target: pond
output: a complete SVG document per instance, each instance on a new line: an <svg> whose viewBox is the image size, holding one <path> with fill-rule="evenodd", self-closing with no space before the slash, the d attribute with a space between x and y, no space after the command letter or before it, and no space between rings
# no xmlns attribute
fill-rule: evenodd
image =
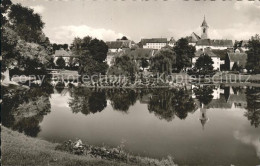
<svg viewBox="0 0 260 166"><path fill-rule="evenodd" d="M183 88L159 89L94 89L78 87L46 89L42 88L32 88L26 93L20 92L13 96L11 101L8 97L3 99L3 114L2 119L3 125L19 131L33 137L37 137L43 139L53 142L62 142L66 140L79 138L86 143L100 146L104 145L112 147L116 147L123 144L126 151L136 155L146 156L158 158L166 157L169 155L173 156L175 162L181 165L255 165L260 164L260 88L256 87L235 87L224 85L205 85L203 86L187 85Z"/></svg>

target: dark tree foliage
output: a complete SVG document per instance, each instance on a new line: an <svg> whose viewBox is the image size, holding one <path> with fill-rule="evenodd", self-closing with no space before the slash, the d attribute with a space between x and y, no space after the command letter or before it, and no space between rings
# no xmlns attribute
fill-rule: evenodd
<svg viewBox="0 0 260 166"><path fill-rule="evenodd" d="M138 95L134 90L117 90L115 91L110 91L106 94L108 94L108 98L111 102L113 109L120 111L127 112L129 109L129 107L135 104L137 99Z"/></svg>
<svg viewBox="0 0 260 166"><path fill-rule="evenodd" d="M171 50L167 48L165 49L161 49L156 55L151 58L151 71L153 71L155 73L159 72L160 73L170 74L172 73L172 69L175 68L176 64L176 54Z"/></svg>
<svg viewBox="0 0 260 166"><path fill-rule="evenodd" d="M246 51L246 52L248 56L246 67L247 70L252 72L253 73L260 73L260 39L259 35L256 35L254 38L253 36L251 40L249 40L248 44L247 48L248 46L248 51Z"/></svg>
<svg viewBox="0 0 260 166"><path fill-rule="evenodd" d="M213 65L214 63L211 57L206 54L205 55L201 55L197 60L195 64L195 68L200 71L204 70L205 71L213 71Z"/></svg>
<svg viewBox="0 0 260 166"><path fill-rule="evenodd" d="M193 90L197 99L198 99L200 103L206 105L210 103L212 101L213 97L213 91L214 87L213 86L209 86L205 85L206 86L199 87L195 87Z"/></svg>
<svg viewBox="0 0 260 166"><path fill-rule="evenodd" d="M249 88L246 90L247 104L247 112L244 114L246 118L247 117L250 122L252 126L258 127L260 123L260 88L254 87L256 88Z"/></svg>
<svg viewBox="0 0 260 166"><path fill-rule="evenodd" d="M124 36L120 39L123 40L127 40L129 39L125 36Z"/></svg>
<svg viewBox="0 0 260 166"><path fill-rule="evenodd" d="M70 47L70 48L74 54L79 56L79 74L83 75L84 74L89 74L89 75L102 73L100 74L105 74L108 68L108 65L104 62L107 56L108 48L104 41L96 39L92 39L91 37L87 36L83 38L75 38L73 42Z"/></svg>
<svg viewBox="0 0 260 166"><path fill-rule="evenodd" d="M44 24L41 19L41 16L33 11L33 9L26 7L24 7L20 4L13 4L10 8L10 13L9 11L8 16L10 20L11 25L21 38L22 39L28 42L33 42L38 43L42 34L42 30L44 26Z"/></svg>
<svg viewBox="0 0 260 166"><path fill-rule="evenodd" d="M192 58L193 56L194 58L195 52L196 50L194 46L189 45L188 40L184 38L180 38L176 43L176 44L173 49L177 56L176 59L177 69L180 70L184 68L189 67L191 66Z"/></svg>
<svg viewBox="0 0 260 166"><path fill-rule="evenodd" d="M36 88L26 89L20 88L16 86L14 87L11 86L7 87L3 86L2 89L3 98L2 107L2 124L7 127L17 131L22 132L29 136L36 137L39 132L40 132L40 128L39 124L43 119L44 115L48 114L50 112L51 106L49 98L51 93L54 92L41 87Z"/></svg>
<svg viewBox="0 0 260 166"><path fill-rule="evenodd" d="M173 89L169 90L167 89L165 90L154 90L150 99L150 101L148 105L148 109L152 114L152 112L161 119L163 119L167 121L169 121L173 120L175 116L179 117L180 119L184 119L189 115L187 114L195 111L196 106L193 100L186 89Z"/></svg>
<svg viewBox="0 0 260 166"><path fill-rule="evenodd" d="M145 68L149 66L149 63L147 59L145 58L141 58L141 63L140 61L141 66L143 69L144 72L144 68Z"/></svg>
<svg viewBox="0 0 260 166"><path fill-rule="evenodd" d="M57 66L62 69L64 69L66 65L65 60L61 57L59 57L56 62Z"/></svg>
<svg viewBox="0 0 260 166"><path fill-rule="evenodd" d="M71 95L72 99L69 101L69 105L74 113L76 113L80 112L86 115L90 114L91 113L95 113L100 112L106 108L107 104L106 93L103 91L97 91L90 89L79 87L73 87L75 88L71 89Z"/></svg>
<svg viewBox="0 0 260 166"><path fill-rule="evenodd" d="M13 3L9 0L2 0L1 3L0 9L1 11L1 24L2 26L6 24L8 22L6 16L3 15L6 14L7 11L12 4Z"/></svg>

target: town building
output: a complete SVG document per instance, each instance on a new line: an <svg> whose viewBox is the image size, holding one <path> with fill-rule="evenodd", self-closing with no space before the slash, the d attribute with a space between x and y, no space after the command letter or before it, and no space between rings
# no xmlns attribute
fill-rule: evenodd
<svg viewBox="0 0 260 166"><path fill-rule="evenodd" d="M55 65L57 60L59 60L57 59L61 57L63 58L65 62L65 66L69 66L70 62L74 60L74 58L78 58L80 56L74 55L71 51L67 51L62 48L60 50L56 50L55 53L56 54L53 54L54 61ZM75 66L79 66L79 64L75 64Z"/></svg>
<svg viewBox="0 0 260 166"><path fill-rule="evenodd" d="M246 72L246 69L245 69L247 61L247 54L245 53L240 53L236 52L234 53L227 53L228 56L227 57L225 63L227 66L229 70L234 70Z"/></svg>
<svg viewBox="0 0 260 166"><path fill-rule="evenodd" d="M192 35L190 37L192 40L188 42L190 43L196 47L196 50L208 48L214 49L218 49L223 50L233 48L233 42L232 40L224 39L210 39L208 33L209 26L208 25L206 21L205 16L201 26L201 36L199 40L199 36L194 33L192 33Z"/></svg>
<svg viewBox="0 0 260 166"><path fill-rule="evenodd" d="M189 45L196 46L196 43L202 38L194 32L191 34L191 35L186 37L186 38L188 41Z"/></svg>
<svg viewBox="0 0 260 166"><path fill-rule="evenodd" d="M161 47L165 47L167 44L167 38L151 38L149 39L141 39L141 40L140 44L141 48L148 49L158 49L156 50L163 48Z"/></svg>
<svg viewBox="0 0 260 166"><path fill-rule="evenodd" d="M113 53L117 52L121 52L122 50L131 48L134 44L134 42L130 40L121 40L119 39L115 41L107 41L106 43L108 47L109 51L109 52L113 52Z"/></svg>
<svg viewBox="0 0 260 166"><path fill-rule="evenodd" d="M213 53L213 52L210 48L206 48L203 50L204 49L200 49L195 52L195 56L192 59L192 67L194 67L197 60L201 55L206 55L210 56L213 61L213 69L216 70L220 71L220 66L225 63L225 61L220 59L220 56L217 55Z"/></svg>

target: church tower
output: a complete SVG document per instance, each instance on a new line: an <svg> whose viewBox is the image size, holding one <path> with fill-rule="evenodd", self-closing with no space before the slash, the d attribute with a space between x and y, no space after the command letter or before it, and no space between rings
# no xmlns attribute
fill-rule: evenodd
<svg viewBox="0 0 260 166"><path fill-rule="evenodd" d="M206 22L205 15L204 18L203 22L201 26L202 33L201 34L201 39L208 39L208 29L209 27Z"/></svg>

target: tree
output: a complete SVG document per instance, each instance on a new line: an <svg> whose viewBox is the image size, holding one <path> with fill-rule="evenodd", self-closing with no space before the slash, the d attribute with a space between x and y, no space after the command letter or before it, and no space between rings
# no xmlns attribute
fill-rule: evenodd
<svg viewBox="0 0 260 166"><path fill-rule="evenodd" d="M196 60L195 67L197 70L202 71L200 70L207 71L213 71L213 65L214 63L211 57L206 54L205 54L203 55L202 55Z"/></svg>
<svg viewBox="0 0 260 166"><path fill-rule="evenodd" d="M176 55L171 49L165 48L167 49L161 49L156 55L151 58L151 70L156 73L158 72L160 73L171 74L172 72L172 70L176 64Z"/></svg>
<svg viewBox="0 0 260 166"><path fill-rule="evenodd" d="M248 44L247 48L248 46L248 51L246 51L246 52L248 56L246 67L247 70L252 72L253 73L260 73L260 40L259 35L255 35L255 37L252 37L251 40L249 40Z"/></svg>
<svg viewBox="0 0 260 166"><path fill-rule="evenodd" d="M96 39L92 39L91 37L87 36L83 38L75 38L72 43L70 47L74 55L78 55L79 56L78 60L79 64L79 70L78 70L80 75L87 74L97 74L102 73L100 74L105 74L108 68L108 65L104 62L107 56L108 48L104 41Z"/></svg>
<svg viewBox="0 0 260 166"><path fill-rule="evenodd" d="M64 59L61 57L59 57L56 62L57 66L62 69L65 68L66 64Z"/></svg>
<svg viewBox="0 0 260 166"><path fill-rule="evenodd" d="M124 55L115 57L115 61L113 66L111 66L108 72L109 74L114 75L121 75L130 76L132 80L133 79L135 74L136 73L138 72L138 68L136 62L135 64L134 60L130 58L131 57L126 54Z"/></svg>
<svg viewBox="0 0 260 166"><path fill-rule="evenodd" d="M125 36L124 36L120 39L123 40L127 40L129 39Z"/></svg>
<svg viewBox="0 0 260 166"><path fill-rule="evenodd" d="M247 112L245 113L245 117L247 117L250 122L252 126L258 127L260 123L260 88L256 88L257 87L253 88L249 88L246 90L247 106Z"/></svg>
<svg viewBox="0 0 260 166"><path fill-rule="evenodd" d="M20 4L14 4L10 6L10 11L8 14L9 20L12 27L22 39L28 42L33 42L38 43L39 41L40 35L44 34L43 33L42 30L44 26L44 24L41 19L41 16L38 14L36 12L35 14L33 9L26 7L24 7Z"/></svg>
<svg viewBox="0 0 260 166"><path fill-rule="evenodd" d="M200 87L195 87L193 90L197 99L198 99L200 103L206 105L210 103L212 101L213 97L213 87L211 86L204 86Z"/></svg>
<svg viewBox="0 0 260 166"><path fill-rule="evenodd" d="M176 44L173 49L176 54L177 57L176 58L177 69L180 71L182 69L188 67L190 67L192 63L192 59L194 56L196 50L194 46L189 45L188 40L184 38L180 38L176 43Z"/></svg>
<svg viewBox="0 0 260 166"><path fill-rule="evenodd" d="M1 24L2 26L6 24L8 21L5 15L6 15L7 11L10 7L12 4L13 3L9 0L2 0L0 8L1 12Z"/></svg>

